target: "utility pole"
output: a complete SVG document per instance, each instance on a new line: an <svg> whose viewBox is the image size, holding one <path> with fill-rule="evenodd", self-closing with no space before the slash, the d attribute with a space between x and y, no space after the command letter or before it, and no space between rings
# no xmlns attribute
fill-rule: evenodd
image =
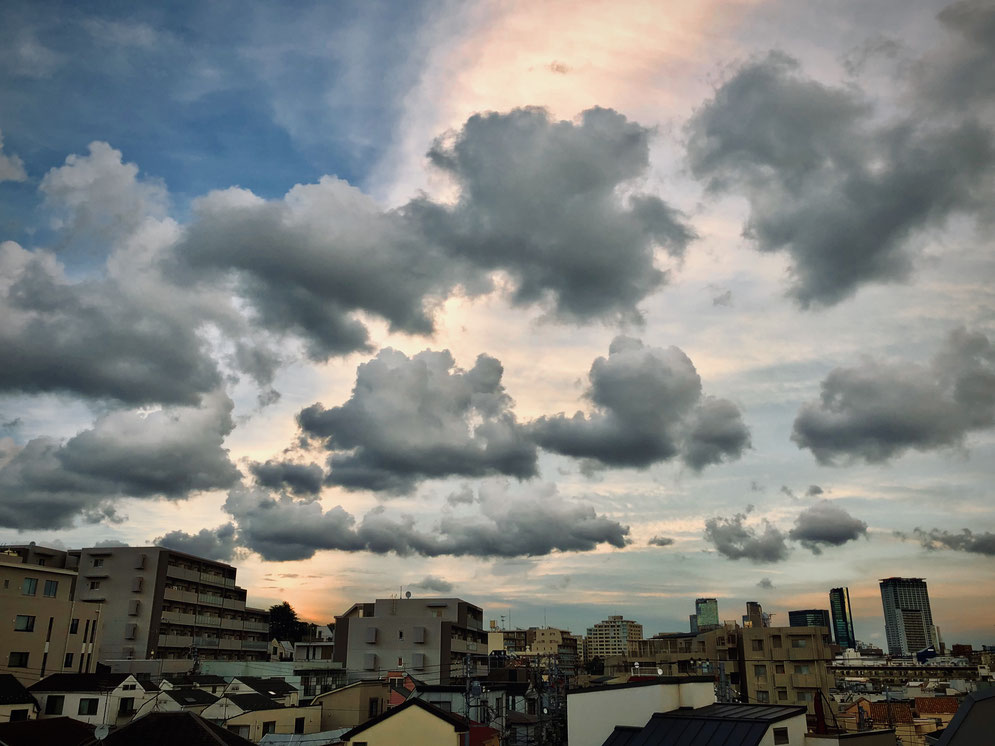
<svg viewBox="0 0 995 746"><path fill-rule="evenodd" d="M470 721L470 695L471 689L470 678L471 664L469 651L467 652L464 659L464 669L465 685L464 690L466 729L464 740L465 746L470 746Z"/></svg>

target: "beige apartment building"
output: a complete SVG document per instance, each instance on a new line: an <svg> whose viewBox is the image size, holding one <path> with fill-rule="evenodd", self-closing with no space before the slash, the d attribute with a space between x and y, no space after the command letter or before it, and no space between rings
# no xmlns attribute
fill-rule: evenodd
<svg viewBox="0 0 995 746"><path fill-rule="evenodd" d="M65 672L80 673L94 671L97 663L96 650L101 642L99 621L102 617L101 603L84 602L77 598L77 572L56 566L64 561L65 553L32 547L12 547L0 552L0 609L4 611L0 624L0 665L25 685L35 683L48 674Z"/></svg>
<svg viewBox="0 0 995 746"><path fill-rule="evenodd" d="M643 628L641 624L625 619L621 616L615 614L587 629L586 642L588 660L597 657L603 659L609 656L623 656L628 654L630 643L643 639Z"/></svg>
<svg viewBox="0 0 995 746"><path fill-rule="evenodd" d="M269 660L268 611L246 607L246 591L236 584L236 570L233 566L160 547L97 547L78 551L80 599L99 603L103 605L101 661L142 658L187 659L195 656L202 660L252 661Z"/></svg>

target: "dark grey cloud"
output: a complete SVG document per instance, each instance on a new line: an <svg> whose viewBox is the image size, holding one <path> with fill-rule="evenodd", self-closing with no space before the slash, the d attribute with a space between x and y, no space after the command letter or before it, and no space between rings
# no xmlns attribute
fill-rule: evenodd
<svg viewBox="0 0 995 746"><path fill-rule="evenodd" d="M738 513L730 518L718 516L705 521L705 537L719 553L730 559L746 559L758 563L770 563L786 560L789 552L783 533L768 521L764 520L762 530L746 524L747 513Z"/></svg>
<svg viewBox="0 0 995 746"><path fill-rule="evenodd" d="M175 530L153 540L154 544L160 546L198 556L221 561L230 561L235 558L237 542L235 527L231 522L214 529L203 529L195 534L190 534L180 530Z"/></svg>
<svg viewBox="0 0 995 746"><path fill-rule="evenodd" d="M426 591L441 593L450 593L453 589L453 583L435 575L427 575L420 581L410 585L414 588L419 588Z"/></svg>
<svg viewBox="0 0 995 746"><path fill-rule="evenodd" d="M282 200L264 200L241 188L212 193L194 202L194 216L169 263L171 273L187 282L231 282L253 310L256 322L271 330L301 336L314 359L371 349L367 329L356 314L362 312L384 318L394 331L428 335L434 330L434 309L458 287L468 295L492 290L492 272L502 271L514 281L513 302L520 305L545 304L561 317L577 320L638 316L637 303L665 283L666 273L655 266L654 253L659 246L678 259L694 235L677 212L652 194L619 198L619 190L647 173L651 131L608 109L590 109L576 123L552 121L543 109L519 109L503 114L475 115L459 130L437 140L428 154L431 162L454 180L461 194L453 206L420 197L396 210L384 211L377 202L345 182L326 176L317 184L295 186Z"/></svg>
<svg viewBox="0 0 995 746"><path fill-rule="evenodd" d="M767 590L772 589L775 587L773 583L769 577L763 577L756 585L758 588L767 589Z"/></svg>
<svg viewBox="0 0 995 746"><path fill-rule="evenodd" d="M949 116L951 112L981 114L990 109L995 98L995 8L989 0L967 0L953 3L939 13L938 19L948 33L940 47L928 53L914 65L910 75L918 100L933 116Z"/></svg>
<svg viewBox="0 0 995 746"><path fill-rule="evenodd" d="M661 547L665 547L673 545L676 541L672 538L657 535L652 537L648 542L649 545L654 546Z"/></svg>
<svg viewBox="0 0 995 746"><path fill-rule="evenodd" d="M646 467L654 463L678 459L698 472L708 465L738 458L749 445L749 432L736 405L726 400L702 396L701 381L692 362L680 349L648 347L638 340L620 335L612 341L607 358L601 357L593 363L589 375L591 385L586 395L597 409L588 415L579 412L569 417L563 414L540 418L529 425L537 444L545 449L611 467Z"/></svg>
<svg viewBox="0 0 995 746"><path fill-rule="evenodd" d="M809 486L806 490L806 496L811 497L817 496L823 494L824 490L818 485L812 485Z"/></svg>
<svg viewBox="0 0 995 746"><path fill-rule="evenodd" d="M447 248L452 255L484 271L503 270L516 282L512 299L517 305L550 301L557 316L580 320L638 316L637 303L666 282L666 273L654 265L654 249L662 247L674 258L681 257L694 234L675 210L650 194L635 194L621 200L619 188L648 173L651 131L609 109L594 108L583 112L575 123L552 120L544 109L522 108L503 114L493 113L473 115L459 132L440 138L429 152L429 159L460 186L460 198L453 207L416 199L407 209L430 238Z"/></svg>
<svg viewBox="0 0 995 746"><path fill-rule="evenodd" d="M270 459L264 463L254 462L250 464L249 469L256 481L260 486L278 490L285 489L297 496L316 495L320 493L323 485L324 473L321 467L314 463L306 464L300 464L287 461L281 461Z"/></svg>
<svg viewBox="0 0 995 746"><path fill-rule="evenodd" d="M911 238L924 229L940 226L955 214L978 214L990 210L995 144L991 131L970 116L943 120L923 117L915 108L884 124L875 123L871 105L855 87L830 87L803 75L797 62L783 53L774 52L744 64L689 121L687 146L692 172L713 191L743 194L750 203L750 214L744 233L761 252L788 252L792 261L790 294L803 306L836 304L867 283L902 281L910 275L916 256Z"/></svg>
<svg viewBox="0 0 995 746"><path fill-rule="evenodd" d="M802 511L796 518L795 525L788 534L790 539L797 541L815 554L821 554L823 548L829 546L840 546L867 534L867 524L849 514L844 508L829 500L822 500Z"/></svg>
<svg viewBox="0 0 995 746"><path fill-rule="evenodd" d="M0 467L0 525L24 529L70 527L76 517L114 520L113 502L121 497L182 499L192 492L230 487L240 476L222 443L233 427L231 416L232 402L222 393L213 393L200 408L174 408L144 414L126 411L111 412L97 420L92 429L86 430L63 443L47 437L30 440Z"/></svg>
<svg viewBox="0 0 995 746"><path fill-rule="evenodd" d="M309 558L320 550L367 551L379 554L395 553L399 555L500 557L539 556L558 551L591 551L603 542L620 548L626 545L629 528L598 514L592 508L570 502L555 495L545 494L522 499L487 501L479 515L465 517L443 516L430 530L418 528L412 516L391 517L382 506L372 510L359 522L339 505L325 512L319 503L295 500L287 495L276 497L260 489L236 488L230 492L224 508L237 520L240 543L271 561L285 561Z"/></svg>
<svg viewBox="0 0 995 746"><path fill-rule="evenodd" d="M947 549L995 557L995 532L975 533L965 528L959 533L953 533L936 529L924 530L917 527L913 532L924 548L931 550Z"/></svg>
<svg viewBox="0 0 995 746"><path fill-rule="evenodd" d="M118 283L110 280L69 281L51 254L27 251L10 241L0 243L0 391L33 393L67 392L87 397L116 399L129 404L191 404L220 384L220 375L191 318L172 309L159 307L145 299L123 292Z"/></svg>
<svg viewBox="0 0 995 746"><path fill-rule="evenodd" d="M471 370L459 369L449 351L423 351L410 358L394 349L384 349L374 358L360 365L351 398L342 406L326 409L318 403L299 412L298 422L305 435L321 440L330 452L328 483L350 488L394 492L410 491L421 479L454 476L480 477L490 474L504 474L526 479L536 474L537 451L512 413L512 402L501 383L503 368L497 359L480 354Z"/></svg>
<svg viewBox="0 0 995 746"><path fill-rule="evenodd" d="M952 332L929 366L867 360L854 367L833 369L822 383L820 399L802 405L794 423L792 439L799 447L810 449L821 464L860 460L882 463L911 449L923 451L960 445L969 433L995 426L995 348L985 334L958 329Z"/></svg>
<svg viewBox="0 0 995 746"><path fill-rule="evenodd" d="M102 540L95 543L94 546L99 548L108 547L127 547L130 545L126 542L112 539Z"/></svg>

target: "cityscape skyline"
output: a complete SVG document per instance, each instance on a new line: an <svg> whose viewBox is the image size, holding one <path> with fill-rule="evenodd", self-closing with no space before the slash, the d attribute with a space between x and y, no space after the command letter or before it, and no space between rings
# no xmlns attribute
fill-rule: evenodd
<svg viewBox="0 0 995 746"><path fill-rule="evenodd" d="M818 10L785 0L416 2L301 2L291 14L265 1L98 4L10 0L0 8L0 526L0 542L65 547L150 544L239 565L239 584L260 608L289 599L304 618L326 621L359 599L403 593L456 595L520 622L580 629L614 614L659 632L686 630L697 598L718 598L720 623L755 601L783 625L790 610L827 608L829 590L848 587L856 638L887 648L879 579L927 577L934 621L946 642L995 642L995 570L995 259L989 230L995 196L995 107L978 72L995 67L992 4L973 0L843 0Z"/></svg>

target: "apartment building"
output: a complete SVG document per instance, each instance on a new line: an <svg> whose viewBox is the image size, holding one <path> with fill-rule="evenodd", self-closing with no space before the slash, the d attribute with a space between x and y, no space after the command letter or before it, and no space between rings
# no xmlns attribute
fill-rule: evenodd
<svg viewBox="0 0 995 746"><path fill-rule="evenodd" d="M823 694L827 697L831 682L827 667L832 658L828 627L762 627L739 629L739 671L740 693L749 703L789 705L807 705L809 713L814 713L814 701Z"/></svg>
<svg viewBox="0 0 995 746"><path fill-rule="evenodd" d="M467 670L473 675L485 673L488 650L487 634L483 629L483 612L481 608L457 598L391 598L356 604L341 616L336 616L333 660L344 663L350 679L378 678L388 670L404 670L434 683L447 684L464 677Z"/></svg>
<svg viewBox="0 0 995 746"><path fill-rule="evenodd" d="M525 652L528 646L528 630L520 629L502 629L498 630L493 628L488 634L488 652L504 650L503 651L516 654Z"/></svg>
<svg viewBox="0 0 995 746"><path fill-rule="evenodd" d="M650 638L631 643L626 666L636 661L650 669L656 667L661 669L665 676L717 674L721 669L731 685L738 687L739 681L738 627L733 622L725 626L696 634L690 633L661 633Z"/></svg>
<svg viewBox="0 0 995 746"><path fill-rule="evenodd" d="M0 625L0 665L25 685L29 685L52 673L72 672L81 673L94 671L97 663L95 652L101 641L99 625L102 609L101 603L84 602L77 598L77 572L57 566L64 563L64 553L32 547L13 547L0 553L0 607L4 612Z"/></svg>
<svg viewBox="0 0 995 746"><path fill-rule="evenodd" d="M609 656L616 656L627 655L630 642L634 642L643 638L643 629L642 625L633 621L624 619L619 615L613 615L587 629L587 652L590 658L598 657L603 659Z"/></svg>
<svg viewBox="0 0 995 746"><path fill-rule="evenodd" d="M907 656L930 646L940 649L940 642L937 630L933 623L926 581L920 578L908 578L892 577L880 580L880 586L889 654L893 656Z"/></svg>
<svg viewBox="0 0 995 746"><path fill-rule="evenodd" d="M576 675L579 662L579 639L568 631L548 627L538 628L534 627L527 630L526 640L529 650L534 655L555 657L558 666L561 672L568 676Z"/></svg>
<svg viewBox="0 0 995 746"><path fill-rule="evenodd" d="M139 658L187 659L195 655L202 660L267 661L269 640L268 611L246 607L246 591L236 585L236 569L230 565L159 547L97 547L78 550L80 600L103 604L101 661Z"/></svg>

